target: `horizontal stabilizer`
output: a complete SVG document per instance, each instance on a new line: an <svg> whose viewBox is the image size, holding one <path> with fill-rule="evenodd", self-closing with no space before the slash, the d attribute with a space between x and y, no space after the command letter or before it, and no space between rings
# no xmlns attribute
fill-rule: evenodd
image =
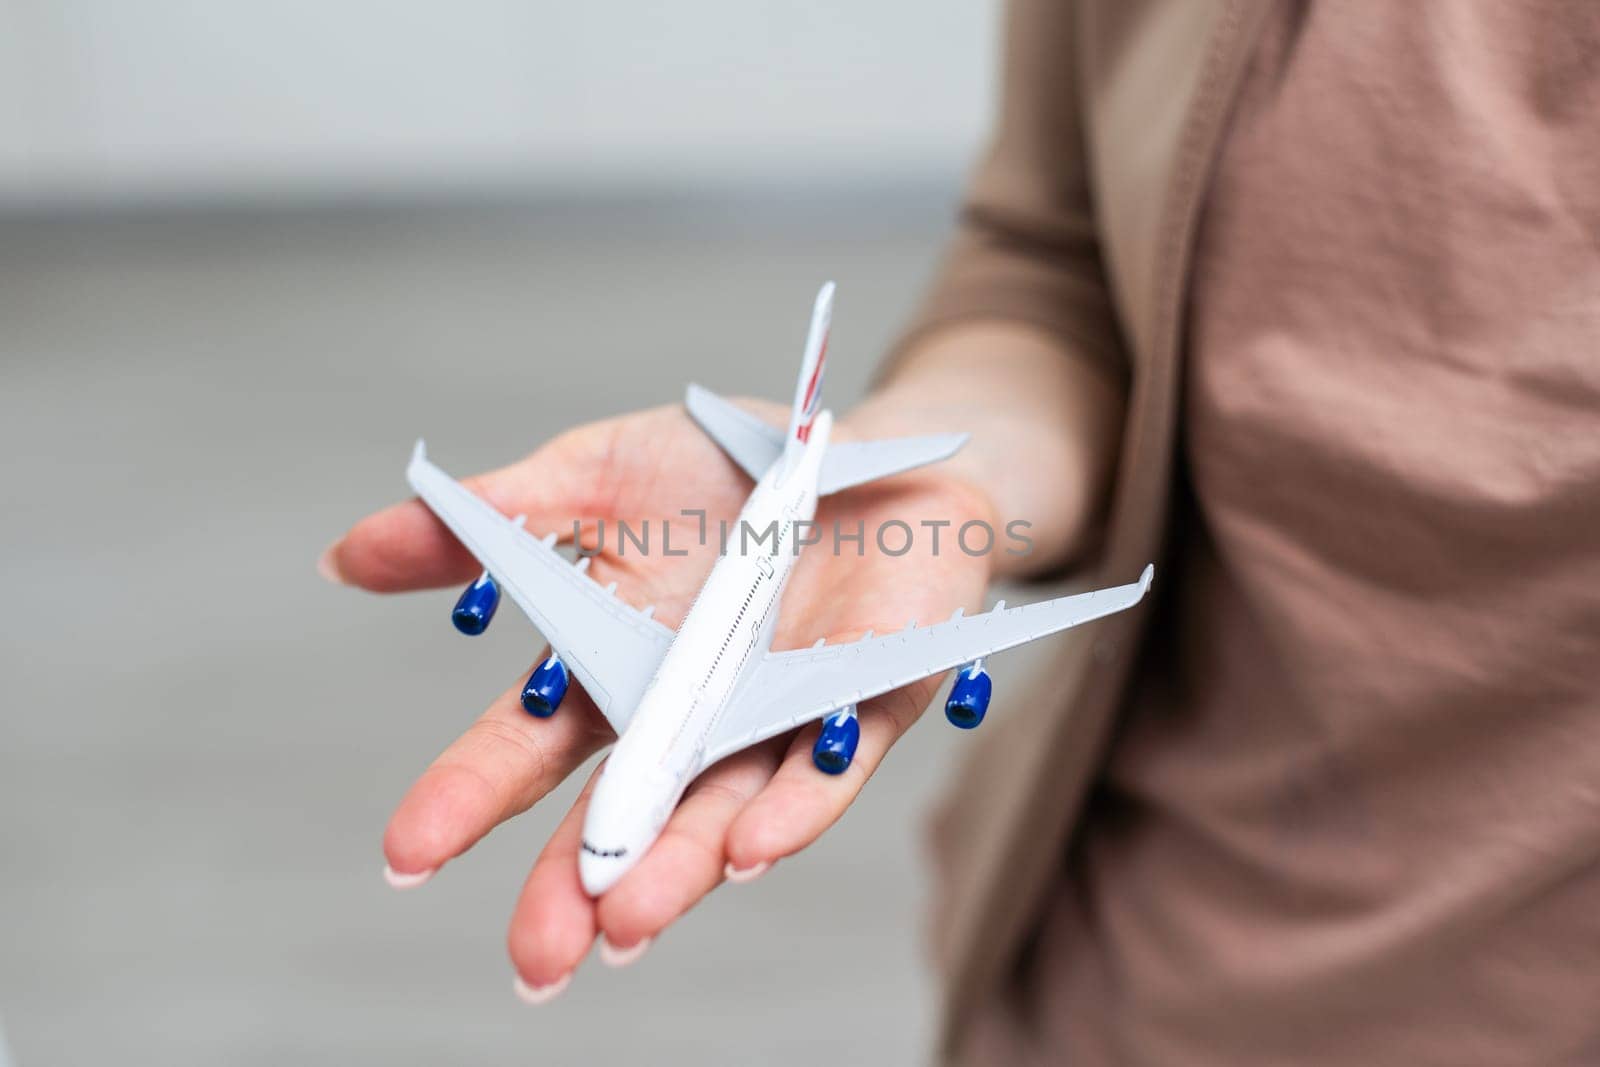
<svg viewBox="0 0 1600 1067"><path fill-rule="evenodd" d="M820 469L818 493L825 495L947 459L963 446L969 435L964 432L889 439L864 442L830 444Z"/></svg>
<svg viewBox="0 0 1600 1067"><path fill-rule="evenodd" d="M783 432L716 394L692 383L687 390L685 404L692 418L752 479L759 480L783 452Z"/></svg>

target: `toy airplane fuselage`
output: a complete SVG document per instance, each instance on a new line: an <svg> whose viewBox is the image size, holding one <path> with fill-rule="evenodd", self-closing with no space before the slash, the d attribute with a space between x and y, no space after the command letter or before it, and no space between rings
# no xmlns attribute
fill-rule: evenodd
<svg viewBox="0 0 1600 1067"><path fill-rule="evenodd" d="M770 649L782 595L796 560L797 523L811 521L817 508L819 464L828 446L832 419L826 411L818 417L809 439L788 464L782 458L762 476L741 512L741 528L762 531L777 523L776 552L763 545L746 554L733 545L715 564L612 753L589 800L579 871L586 890L595 895L609 887L651 844L671 814L686 786L707 766L715 728L752 666Z"/></svg>
<svg viewBox="0 0 1600 1067"><path fill-rule="evenodd" d="M748 746L820 718L825 721L812 755L820 771L839 774L848 767L858 738L857 703L941 671L960 668L946 711L952 723L969 729L983 719L991 692L984 656L1133 606L1150 586L1151 567L1132 584L1018 608L963 618L960 612L946 622L846 644L771 652L783 592L820 496L947 458L966 440L960 433L830 446L832 414L818 411L833 288L830 282L817 298L787 434L692 385L686 403L694 419L757 481L732 534L676 633L599 586L554 550L554 534L539 541L428 462L419 441L407 477L423 500L485 566L485 573L464 592L454 611L458 629L475 634L487 627L503 585L550 642L553 652L531 675L522 695L525 709L540 718L554 713L568 687L570 669L619 735L587 804L579 863L582 885L592 897L605 892L649 851L690 783L709 765Z"/></svg>

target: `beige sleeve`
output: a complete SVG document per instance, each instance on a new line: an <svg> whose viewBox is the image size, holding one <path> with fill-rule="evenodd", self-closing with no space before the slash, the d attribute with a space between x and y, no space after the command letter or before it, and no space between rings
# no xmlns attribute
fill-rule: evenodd
<svg viewBox="0 0 1600 1067"><path fill-rule="evenodd" d="M1076 5L1062 0L1011 0L1006 14L1000 111L992 141L965 194L957 229L921 307L879 371L880 380L889 376L902 355L933 331L975 318L1029 323L1061 341L1065 351L1100 364L1120 379L1126 376L1126 361L1101 263L1079 112L1075 43Z"/></svg>

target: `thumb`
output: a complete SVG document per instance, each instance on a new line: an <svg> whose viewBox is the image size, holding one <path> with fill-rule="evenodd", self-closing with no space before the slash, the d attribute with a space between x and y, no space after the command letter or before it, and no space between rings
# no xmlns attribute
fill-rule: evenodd
<svg viewBox="0 0 1600 1067"><path fill-rule="evenodd" d="M328 548L318 562L318 570L331 580L376 592L399 592L459 584L479 573L481 566L420 500L414 499L381 510L360 520L345 535ZM552 532L563 535L570 531L573 518L586 514L587 497L574 488L597 482L593 462L585 465L587 451L557 439L515 464L461 480L465 486L505 515L527 514L528 531L541 535Z"/></svg>

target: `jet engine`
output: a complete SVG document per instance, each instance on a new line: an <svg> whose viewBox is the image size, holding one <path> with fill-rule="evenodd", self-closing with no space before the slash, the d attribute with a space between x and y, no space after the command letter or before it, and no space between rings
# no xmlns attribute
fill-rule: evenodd
<svg viewBox="0 0 1600 1067"><path fill-rule="evenodd" d="M860 738L860 729L856 706L852 704L828 716L823 722L823 726L813 749L813 763L820 771L832 775L842 774L850 766Z"/></svg>
<svg viewBox="0 0 1600 1067"><path fill-rule="evenodd" d="M531 673L521 693L521 703L525 710L535 717L546 718L554 714L567 692L570 682L568 671L557 655L552 654Z"/></svg>
<svg viewBox="0 0 1600 1067"><path fill-rule="evenodd" d="M475 636L484 632L492 620L499 605L501 591L493 578L486 571L464 590L452 611L452 620L456 628L463 634Z"/></svg>
<svg viewBox="0 0 1600 1067"><path fill-rule="evenodd" d="M957 675L945 707L946 717L951 724L962 729L974 729L984 720L992 695L992 682L980 659L960 670Z"/></svg>

